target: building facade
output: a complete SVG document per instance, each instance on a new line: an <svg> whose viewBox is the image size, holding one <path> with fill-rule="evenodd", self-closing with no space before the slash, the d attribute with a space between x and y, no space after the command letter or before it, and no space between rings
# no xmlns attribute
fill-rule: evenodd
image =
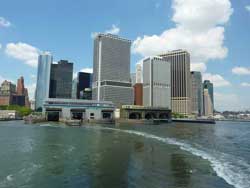
<svg viewBox="0 0 250 188"><path fill-rule="evenodd" d="M133 88L130 81L130 57L131 41L119 37L115 35L107 34L98 34L94 41L94 65L93 82L92 87L93 91L92 96L93 100L104 101L111 101L118 107L124 104L133 104Z"/></svg>
<svg viewBox="0 0 250 188"><path fill-rule="evenodd" d="M77 99L81 99L90 100L92 99L92 75L91 73L79 72L77 76Z"/></svg>
<svg viewBox="0 0 250 188"><path fill-rule="evenodd" d="M210 94L209 95L209 90L205 88L203 92L204 92L204 116L209 117L213 116L213 105Z"/></svg>
<svg viewBox="0 0 250 188"><path fill-rule="evenodd" d="M171 109L171 67L170 62L165 61L163 58L159 57L152 57L145 59L143 62L143 106L148 107L162 107L166 108Z"/></svg>
<svg viewBox="0 0 250 188"><path fill-rule="evenodd" d="M191 86L190 65L190 55L187 51L183 50L176 50L174 51L168 52L164 54L161 54L160 57L163 57L164 60L170 62L171 64L171 88L172 112L177 113L179 113L185 115L190 115L191 113Z"/></svg>
<svg viewBox="0 0 250 188"><path fill-rule="evenodd" d="M213 115L214 109L214 95L213 82L212 84L209 80L205 80L203 84L203 93L204 109L204 114L205 116L209 116Z"/></svg>
<svg viewBox="0 0 250 188"><path fill-rule="evenodd" d="M36 86L35 101L35 108L38 109L42 108L44 100L49 97L50 78L51 65L53 62L53 58L50 52L45 52L40 55L39 54L38 63L37 82Z"/></svg>
<svg viewBox="0 0 250 188"><path fill-rule="evenodd" d="M50 77L50 81L49 98L61 98L70 99L72 95L72 89L73 69L73 63L70 63L66 60L62 60L57 63L59 64L52 64L51 67Z"/></svg>
<svg viewBox="0 0 250 188"><path fill-rule="evenodd" d="M143 84L141 83L136 83L134 86L134 105L141 106L143 106Z"/></svg>
<svg viewBox="0 0 250 188"><path fill-rule="evenodd" d="M192 71L191 74L191 96L192 114L193 114L197 116L202 116L203 114L203 89L202 76L200 72Z"/></svg>

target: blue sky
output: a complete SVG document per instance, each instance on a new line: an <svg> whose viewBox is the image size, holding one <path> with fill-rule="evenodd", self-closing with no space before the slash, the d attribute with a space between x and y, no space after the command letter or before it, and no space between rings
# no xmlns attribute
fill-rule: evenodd
<svg viewBox="0 0 250 188"><path fill-rule="evenodd" d="M96 32L112 32L133 41L132 50L131 69L133 73L136 63L146 56L153 55L169 50L186 49L191 53L192 61L192 69L202 71L204 78L213 80L215 87L215 105L217 110L227 110L250 109L250 62L249 58L250 50L250 0L142 0L108 0L104 1L86 0L77 0L73 1L67 0L25 0L21 1L15 0L2 0L0 8L0 81L7 79L15 82L18 77L23 75L31 95L33 95L35 86L36 66L36 59L39 51L51 51L55 61L66 59L74 63L74 72L87 68L92 68L93 54L93 40L92 35Z"/></svg>

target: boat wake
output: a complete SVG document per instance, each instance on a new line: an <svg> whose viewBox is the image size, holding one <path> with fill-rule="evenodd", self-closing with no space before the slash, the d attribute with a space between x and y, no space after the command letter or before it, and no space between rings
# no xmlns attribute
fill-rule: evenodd
<svg viewBox="0 0 250 188"><path fill-rule="evenodd" d="M250 165L244 161L240 159L237 159L233 156L227 154L216 152L216 154L209 154L210 152L209 153L199 148L200 149L193 147L193 146L182 141L179 141L175 139L171 138L165 138L154 135L147 133L137 131L129 130L124 130L112 128L102 128L100 129L115 131L128 134L140 136L147 138L152 139L168 144L177 146L181 149L201 158L209 161L210 162L213 169L219 177L223 178L227 183L235 187L236 188L249 188L250 186Z"/></svg>

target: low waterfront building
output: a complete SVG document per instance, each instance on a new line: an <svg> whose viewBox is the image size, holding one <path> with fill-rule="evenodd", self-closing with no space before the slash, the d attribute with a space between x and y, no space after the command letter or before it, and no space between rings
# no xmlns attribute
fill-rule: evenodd
<svg viewBox="0 0 250 188"><path fill-rule="evenodd" d="M43 113L49 121L70 120L113 120L114 118L114 109L115 111L114 105L112 102L100 101L84 100L70 99L48 99L44 101L43 109Z"/></svg>
<svg viewBox="0 0 250 188"><path fill-rule="evenodd" d="M18 118L19 117L17 111L13 110L0 110L0 120L5 120L5 119L9 120L13 119L14 120Z"/></svg>
<svg viewBox="0 0 250 188"><path fill-rule="evenodd" d="M131 105L123 105L121 109L120 110L120 117L121 119L130 120L153 120L151 119L158 120L167 120L171 121L172 117L171 116L171 110L168 108L150 107L141 106Z"/></svg>

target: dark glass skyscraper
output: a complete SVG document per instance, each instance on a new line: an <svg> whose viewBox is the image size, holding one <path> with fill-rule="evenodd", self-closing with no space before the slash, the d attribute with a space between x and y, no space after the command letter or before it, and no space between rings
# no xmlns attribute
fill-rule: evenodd
<svg viewBox="0 0 250 188"><path fill-rule="evenodd" d="M77 78L77 99L82 99L91 100L92 98L92 93L89 94L90 91L91 91L92 83L92 75L91 73L79 72ZM86 94L87 92L88 94Z"/></svg>
<svg viewBox="0 0 250 188"><path fill-rule="evenodd" d="M205 80L203 84L203 88L204 90L207 89L208 91L209 96L210 96L213 108L214 110L214 95L213 82L212 84L209 80ZM204 108L206 108L205 105Z"/></svg>
<svg viewBox="0 0 250 188"><path fill-rule="evenodd" d="M72 88L73 68L73 63L70 63L66 60L62 60L57 63L59 64L51 64L50 83L49 98L71 98L72 92Z"/></svg>

